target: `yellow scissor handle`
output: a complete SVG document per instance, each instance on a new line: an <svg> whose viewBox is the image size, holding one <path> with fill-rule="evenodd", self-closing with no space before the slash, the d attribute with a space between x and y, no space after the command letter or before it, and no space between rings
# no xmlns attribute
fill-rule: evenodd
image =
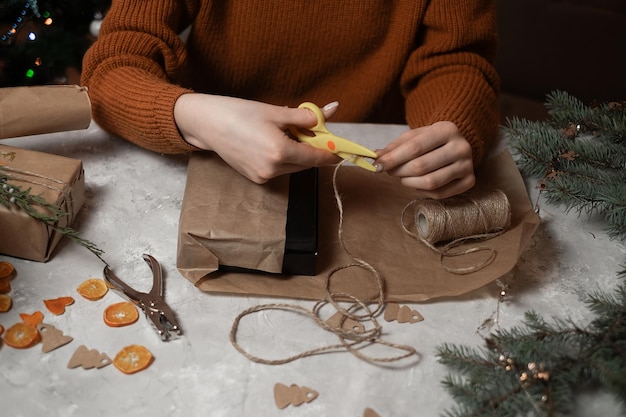
<svg viewBox="0 0 626 417"><path fill-rule="evenodd" d="M311 110L315 115L317 119L317 124L310 130L321 133L326 133L330 134L330 132L327 128L325 124L325 117L322 110L315 104L311 102L302 102L297 108L305 108Z"/></svg>
<svg viewBox="0 0 626 417"><path fill-rule="evenodd" d="M295 127L290 128L291 133L300 140L318 148L326 150L336 154L342 158L350 161L364 169L371 171L376 171L376 167L361 157L366 157L376 159L378 154L363 146L344 138L338 136L330 132L325 125L325 117L321 109L313 103L309 102L305 102L299 105L299 108L306 108L312 111L315 115L317 119L317 124L310 129L299 129Z"/></svg>

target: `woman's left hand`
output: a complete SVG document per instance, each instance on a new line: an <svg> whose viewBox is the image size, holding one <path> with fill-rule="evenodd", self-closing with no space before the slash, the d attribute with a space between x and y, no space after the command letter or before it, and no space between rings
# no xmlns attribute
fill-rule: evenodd
<svg viewBox="0 0 626 417"><path fill-rule="evenodd" d="M417 189L419 197L438 199L450 197L466 191L473 187L475 183L475 178L471 144L464 138L455 124L451 122L442 121L431 125L412 129L405 132L383 149L377 152L379 156L375 162L382 165L384 171L390 175L399 177L404 186Z"/></svg>

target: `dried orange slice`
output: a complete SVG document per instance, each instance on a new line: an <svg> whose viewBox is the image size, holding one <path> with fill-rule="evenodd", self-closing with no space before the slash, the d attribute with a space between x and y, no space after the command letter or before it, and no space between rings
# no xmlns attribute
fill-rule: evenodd
<svg viewBox="0 0 626 417"><path fill-rule="evenodd" d="M0 279L0 294L5 294L10 292L11 290L11 285L9 280L5 279Z"/></svg>
<svg viewBox="0 0 626 417"><path fill-rule="evenodd" d="M34 327L36 327L41 323L42 323L44 315L41 311L35 311L35 312L31 314L25 313L20 313L20 317L24 323L28 324Z"/></svg>
<svg viewBox="0 0 626 417"><path fill-rule="evenodd" d="M6 261L0 261L0 279L10 278L13 274L15 272L15 268L14 267L10 262Z"/></svg>
<svg viewBox="0 0 626 417"><path fill-rule="evenodd" d="M105 281L101 279L95 278L91 278L84 281L77 287L77 291L80 295L89 300L97 300L103 297L107 293L109 288Z"/></svg>
<svg viewBox="0 0 626 417"><path fill-rule="evenodd" d="M6 330L4 336L4 340L6 344L12 347L22 349L31 347L41 341L41 336L36 328L23 322L15 324Z"/></svg>
<svg viewBox="0 0 626 417"><path fill-rule="evenodd" d="M137 308L131 302L123 301L108 306L104 311L103 319L106 324L112 327L120 327L132 324L138 320L139 314Z"/></svg>
<svg viewBox="0 0 626 417"><path fill-rule="evenodd" d="M1 336L4 331L4 328L1 324L0 327L0 334Z"/></svg>
<svg viewBox="0 0 626 417"><path fill-rule="evenodd" d="M0 312L6 312L10 310L12 305L12 299L9 295L5 294L0 294Z"/></svg>
<svg viewBox="0 0 626 417"><path fill-rule="evenodd" d="M114 366L123 373L130 374L146 369L153 361L153 355L147 348L141 345L130 345L123 348L118 352L113 360Z"/></svg>
<svg viewBox="0 0 626 417"><path fill-rule="evenodd" d="M64 296L66 297L61 297L54 299L50 299L44 300L44 303L50 312L56 315L62 315L65 311L65 307L74 303L74 298L70 296Z"/></svg>

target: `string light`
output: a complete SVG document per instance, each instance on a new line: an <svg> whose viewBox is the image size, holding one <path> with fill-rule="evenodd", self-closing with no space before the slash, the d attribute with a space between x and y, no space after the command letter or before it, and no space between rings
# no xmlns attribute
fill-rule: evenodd
<svg viewBox="0 0 626 417"><path fill-rule="evenodd" d="M14 36L17 32L20 25L24 22L26 17L31 9L31 1L26 2L23 8L20 12L14 23L10 27L5 34L0 37L0 42L7 44L13 44L15 38ZM36 1L35 4L35 8L33 11L34 13L38 13L36 9Z"/></svg>
<svg viewBox="0 0 626 417"><path fill-rule="evenodd" d="M49 4L45 3L44 7L40 7L43 3L37 0L15 0L9 2L11 6L3 19L5 23L0 31L0 48L11 48L7 53L7 58L1 57L0 62L8 68L2 82L8 85L28 85L44 83L62 84L68 82L68 76L64 75L69 72L73 78L76 74L77 60L83 58L75 56L80 52L73 49L62 48L50 50L47 45L54 42L61 42L68 43L72 41L71 36L74 35L75 28L66 27L70 19L63 19L74 16L74 5L69 2L63 2L54 9L48 9ZM50 54L56 55L51 59Z"/></svg>

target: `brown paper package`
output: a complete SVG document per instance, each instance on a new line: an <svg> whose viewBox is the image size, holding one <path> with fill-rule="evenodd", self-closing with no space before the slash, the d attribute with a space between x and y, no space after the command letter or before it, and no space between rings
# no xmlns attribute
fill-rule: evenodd
<svg viewBox="0 0 626 417"><path fill-rule="evenodd" d="M202 290L209 292L320 300L326 297L326 280L330 271L337 267L350 264L353 260L340 246L338 240L339 216L332 185L333 167L320 168L320 207L318 271L316 276L285 276L273 273L262 274L226 273L217 270L220 263L274 272L280 271L284 246L288 182L285 177L261 186L244 179L214 154L195 154L190 158L187 181L179 225L177 264L180 273ZM493 262L479 271L466 275L459 275L446 271L441 265L439 255L404 231L401 222L402 211L414 198L414 191L400 185L397 179L385 174L373 174L353 166L341 166L336 180L344 208L343 241L350 254L367 262L384 276L386 301L423 301L439 297L458 296L483 286L511 272L539 224L539 219L531 204L522 178L510 154L505 151L485 161L478 173L478 187L504 190L511 204L511 224L505 233L479 244L493 247L497 254ZM328 288L334 293L344 292L363 300L377 294L377 286L371 273L362 268L350 267L333 274ZM452 260L454 267L479 264L484 251ZM474 243L470 241L459 248L471 247Z"/></svg>
<svg viewBox="0 0 626 417"><path fill-rule="evenodd" d="M0 139L49 133L85 129L89 127L91 120L91 105L86 88L72 85L55 85L50 86L15 87L0 88Z"/></svg>
<svg viewBox="0 0 626 417"><path fill-rule="evenodd" d="M30 194L39 195L49 203L69 214L62 217L57 226L62 227L71 226L76 216L84 204L85 198L84 172L81 161L65 157L35 151L0 145L0 172L3 176L8 176L7 187L18 186L24 191L30 188ZM44 262L50 258L62 235L44 223L33 218L16 206L9 204L9 208L0 203L0 253L15 257Z"/></svg>

